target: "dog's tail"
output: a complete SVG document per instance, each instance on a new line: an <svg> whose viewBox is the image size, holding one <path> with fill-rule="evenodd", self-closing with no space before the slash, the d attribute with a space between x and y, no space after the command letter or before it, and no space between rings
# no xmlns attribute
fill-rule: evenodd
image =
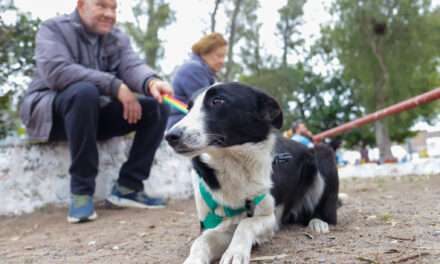
<svg viewBox="0 0 440 264"><path fill-rule="evenodd" d="M316 145L314 149L315 153L316 162L319 172L324 179L326 188L323 194L326 198L323 205L325 209L323 213L325 215L324 218L329 224L337 224L337 208L339 208L343 201L338 198L339 186L339 180L338 171L336 163L335 153L331 147L326 144L322 143Z"/></svg>
<svg viewBox="0 0 440 264"><path fill-rule="evenodd" d="M338 184L338 172L336 164L335 152L334 151L329 145L322 143L315 145L315 153L317 161L316 163L318 167L318 171L323 175L324 175L327 181L326 184Z"/></svg>

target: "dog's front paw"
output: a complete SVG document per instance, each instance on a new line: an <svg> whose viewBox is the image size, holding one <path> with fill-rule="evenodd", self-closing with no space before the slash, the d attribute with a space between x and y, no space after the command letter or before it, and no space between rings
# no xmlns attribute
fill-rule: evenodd
<svg viewBox="0 0 440 264"><path fill-rule="evenodd" d="M248 264L250 261L250 253L246 253L241 251L228 249L223 255L221 259L220 264Z"/></svg>
<svg viewBox="0 0 440 264"><path fill-rule="evenodd" d="M210 261L204 258L200 257L189 256L184 262L183 264L210 264Z"/></svg>
<svg viewBox="0 0 440 264"><path fill-rule="evenodd" d="M329 231L329 226L327 222L320 220L322 219L314 218L309 222L308 227L313 231L317 233L328 233Z"/></svg>

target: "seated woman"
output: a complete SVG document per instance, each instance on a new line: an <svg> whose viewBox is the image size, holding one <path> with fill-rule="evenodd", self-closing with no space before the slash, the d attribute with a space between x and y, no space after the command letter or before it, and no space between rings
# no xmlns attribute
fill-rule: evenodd
<svg viewBox="0 0 440 264"><path fill-rule="evenodd" d="M223 68L224 64L225 56L227 52L227 42L221 34L217 33L211 33L203 37L192 46L192 53L189 60L178 68L173 78L172 83L175 95L175 97L185 103L187 103L195 92L216 82L216 74ZM174 109L172 109L167 125L167 130L181 119L184 114Z"/></svg>

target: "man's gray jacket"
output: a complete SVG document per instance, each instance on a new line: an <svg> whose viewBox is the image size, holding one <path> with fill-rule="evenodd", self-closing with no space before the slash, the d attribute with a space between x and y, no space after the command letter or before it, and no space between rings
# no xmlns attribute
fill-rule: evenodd
<svg viewBox="0 0 440 264"><path fill-rule="evenodd" d="M77 82L90 82L97 86L101 94L105 96L116 97L120 84L124 83L133 91L142 94L146 93L145 86L149 78L156 76L155 72L142 61L133 50L128 37L115 27L110 33L99 37L86 31L80 20L79 13L76 11L71 14L57 17L46 21L41 24L37 33L35 54L36 68L35 75L24 98L20 111L20 115L27 129L27 134L31 140L48 141L53 122L52 104L57 93Z"/></svg>

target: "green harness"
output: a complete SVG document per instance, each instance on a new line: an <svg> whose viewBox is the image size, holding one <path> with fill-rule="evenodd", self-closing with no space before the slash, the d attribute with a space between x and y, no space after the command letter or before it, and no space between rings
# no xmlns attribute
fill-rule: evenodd
<svg viewBox="0 0 440 264"><path fill-rule="evenodd" d="M210 210L201 224L203 229L209 229L217 227L223 220L225 218L222 216L220 216L215 213L216 208L219 206L218 202L212 197L211 193L207 191L205 183L201 177L199 177L199 187L200 193L207 206L211 209ZM244 212L248 212L248 216L252 216L254 207L260 203L264 199L266 194L262 194L257 196L251 201L246 200L246 206L239 208L232 208L227 206L221 205L223 208L226 217L231 217L239 215Z"/></svg>

